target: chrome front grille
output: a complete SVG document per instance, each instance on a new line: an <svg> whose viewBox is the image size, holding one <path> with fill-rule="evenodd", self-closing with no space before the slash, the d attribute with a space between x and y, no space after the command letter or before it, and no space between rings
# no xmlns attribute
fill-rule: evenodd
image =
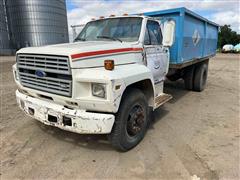
<svg viewBox="0 0 240 180"><path fill-rule="evenodd" d="M70 70L69 66L68 57L54 56L37 55L21 54L19 55L18 56L18 67L21 68L33 70L43 70L43 71L56 73L56 72L60 74L70 74Z"/></svg>
<svg viewBox="0 0 240 180"><path fill-rule="evenodd" d="M72 88L72 77L68 57L62 56L43 55L25 54L19 54L17 57L17 66L19 74L20 79L20 83L25 87L26 87L54 94L62 95L67 96L71 96ZM35 72L38 72L41 71L44 76L40 76Z"/></svg>

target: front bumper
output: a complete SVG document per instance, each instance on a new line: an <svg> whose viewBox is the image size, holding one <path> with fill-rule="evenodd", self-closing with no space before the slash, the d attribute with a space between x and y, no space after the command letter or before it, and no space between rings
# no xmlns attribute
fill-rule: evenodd
<svg viewBox="0 0 240 180"><path fill-rule="evenodd" d="M115 120L115 116L111 114L95 113L87 112L83 110L65 108L64 106L57 104L53 102L49 102L29 96L21 93L17 89L16 96L19 107L28 115L36 119L45 124L57 127L61 129L82 134L107 134L111 132Z"/></svg>

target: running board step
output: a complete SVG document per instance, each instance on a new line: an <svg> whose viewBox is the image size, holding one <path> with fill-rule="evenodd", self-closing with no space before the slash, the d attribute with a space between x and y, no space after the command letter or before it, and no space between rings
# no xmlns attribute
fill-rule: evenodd
<svg viewBox="0 0 240 180"><path fill-rule="evenodd" d="M168 94L162 93L162 94L156 97L155 100L155 108L157 108L167 102L171 99L172 99L172 96Z"/></svg>

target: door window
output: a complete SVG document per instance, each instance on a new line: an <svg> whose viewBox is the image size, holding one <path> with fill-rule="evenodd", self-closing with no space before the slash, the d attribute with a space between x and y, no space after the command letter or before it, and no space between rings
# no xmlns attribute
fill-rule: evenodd
<svg viewBox="0 0 240 180"><path fill-rule="evenodd" d="M150 36L149 35L149 31L150 30L146 29L144 40L144 45L151 45Z"/></svg>
<svg viewBox="0 0 240 180"><path fill-rule="evenodd" d="M160 24L155 21L153 21L149 20L147 23L147 28L145 33L144 44L147 45L161 45L162 43L162 35L161 30L159 25Z"/></svg>

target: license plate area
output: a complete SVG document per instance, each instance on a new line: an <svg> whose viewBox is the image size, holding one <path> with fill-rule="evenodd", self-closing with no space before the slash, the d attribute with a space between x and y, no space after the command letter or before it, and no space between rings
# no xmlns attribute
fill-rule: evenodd
<svg viewBox="0 0 240 180"><path fill-rule="evenodd" d="M53 123L57 123L58 119L57 117L52 115L48 114L48 121Z"/></svg>

